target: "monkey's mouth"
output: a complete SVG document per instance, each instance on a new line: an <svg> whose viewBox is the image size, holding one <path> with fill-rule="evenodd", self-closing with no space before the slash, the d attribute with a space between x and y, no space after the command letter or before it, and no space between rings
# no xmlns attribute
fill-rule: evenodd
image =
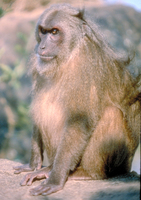
<svg viewBox="0 0 141 200"><path fill-rule="evenodd" d="M55 56L49 56L41 55L37 54L37 57L41 60L45 62L47 62L55 58Z"/></svg>

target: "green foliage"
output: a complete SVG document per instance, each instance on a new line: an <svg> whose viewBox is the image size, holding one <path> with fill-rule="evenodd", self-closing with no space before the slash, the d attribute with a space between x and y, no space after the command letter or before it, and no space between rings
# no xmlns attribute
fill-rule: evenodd
<svg viewBox="0 0 141 200"><path fill-rule="evenodd" d="M29 158L29 154L27 152L30 146L30 136L32 125L31 127L31 122L29 116L29 111L28 106L29 108L29 103L27 99L27 94L23 94L23 86L24 87L22 79L24 79L25 75L25 65L21 63L19 63L13 67L0 63L0 103L1 111L3 111L4 116L7 116L5 118L7 126L2 126L2 124L1 123L0 130L0 134L1 144L0 148L1 152L0 151L0 156L10 159L17 160L22 160L26 162L27 162ZM0 114L1 119L3 119L3 115L1 116Z"/></svg>
<svg viewBox="0 0 141 200"><path fill-rule="evenodd" d="M0 17L2 17L4 13L4 11L0 6Z"/></svg>
<svg viewBox="0 0 141 200"><path fill-rule="evenodd" d="M10 159L17 160L21 160L27 162L29 159L29 155L27 152L29 151L30 143L31 131L32 127L31 122L29 115L29 97L28 88L30 88L30 84L29 77L27 77L27 61L29 57L29 53L26 47L28 43L28 38L26 34L19 31L16 35L17 41L13 49L17 56L17 60L10 65L1 62L1 58L5 53L3 49L0 50L0 111L0 157L4 157Z"/></svg>
<svg viewBox="0 0 141 200"><path fill-rule="evenodd" d="M27 56L28 51L27 53L25 46L27 43L27 37L24 33L20 32L17 33L17 38L18 38L20 42L17 44L16 44L14 48L17 53L25 57L26 56Z"/></svg>
<svg viewBox="0 0 141 200"><path fill-rule="evenodd" d="M14 97L15 95L16 97L20 90L21 92L22 90L21 78L25 75L25 73L23 65L18 65L12 68L9 66L4 64L0 64L0 84L4 84L7 91L12 91L13 97ZM23 102L22 100L17 98L17 102L15 107L12 107L11 103L7 101L6 96L5 94L5 102L7 102L11 108L11 110L13 114L14 117L15 115L15 129L25 127L23 128L29 129L29 125L28 110L28 106L27 102Z"/></svg>
<svg viewBox="0 0 141 200"><path fill-rule="evenodd" d="M20 83L19 79L22 77L23 73L23 71L19 70L18 66L15 66L13 69L7 65L3 64L0 64L0 68L2 73L0 76L0 82L2 82L6 83L8 87L14 87L12 88L16 89L20 87Z"/></svg>
<svg viewBox="0 0 141 200"><path fill-rule="evenodd" d="M5 106L9 106L11 110L12 114L12 115L15 118L14 129L19 129L24 127L27 131L30 129L30 126L28 114L28 103L27 101L23 101L20 97L18 97L21 92L23 88L23 86L21 81L24 77L25 79L26 73L25 60L28 53L25 49L25 45L27 42L27 36L22 33L18 33L17 36L18 37L20 42L19 44L15 46L15 50L24 57L24 60L19 62L19 61L15 63L16 64L12 67L2 63L0 63L0 84L3 84L5 89L4 91L3 91L5 95L3 98L4 98L7 105ZM12 91L12 94L11 99L7 100L7 95L8 91ZM12 98L15 99L16 97L16 101L14 105L14 107L12 103ZM0 53L1 55L2 53L2 52Z"/></svg>

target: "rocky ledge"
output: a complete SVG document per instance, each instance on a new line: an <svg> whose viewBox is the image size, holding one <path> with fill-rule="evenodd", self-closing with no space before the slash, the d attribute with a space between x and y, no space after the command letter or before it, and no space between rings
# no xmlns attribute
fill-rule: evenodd
<svg viewBox="0 0 141 200"><path fill-rule="evenodd" d="M127 200L139 200L140 196L140 177L136 172L132 172L123 176L117 177L112 179L104 180L82 181L68 181L65 185L64 189L58 192L48 196L30 196L29 193L29 189L38 185L43 181L36 181L31 185L33 186L20 186L20 181L26 172L18 175L14 174L13 166L19 165L22 163L19 163L12 161L4 159L0 159L0 199L3 200L59 200L74 200L72 199L81 200L120 200L118 199Z"/></svg>

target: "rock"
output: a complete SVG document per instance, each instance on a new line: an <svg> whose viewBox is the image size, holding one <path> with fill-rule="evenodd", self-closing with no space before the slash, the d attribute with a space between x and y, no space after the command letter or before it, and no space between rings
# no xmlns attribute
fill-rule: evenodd
<svg viewBox="0 0 141 200"><path fill-rule="evenodd" d="M73 200L71 199L82 200L118 200L120 199L125 200L139 200L140 196L140 178L138 174L134 172L132 172L123 176L120 176L112 179L104 180L81 181L67 181L67 182L62 190L56 193L52 194L48 196L30 196L29 193L29 189L38 185L43 181L36 181L31 185L33 186L20 186L20 184L19 184L25 173L20 174L18 175L14 174L13 166L21 165L21 163L19 163L12 161L4 159L0 159L0 199L3 200L33 200L31 199L38 200Z"/></svg>

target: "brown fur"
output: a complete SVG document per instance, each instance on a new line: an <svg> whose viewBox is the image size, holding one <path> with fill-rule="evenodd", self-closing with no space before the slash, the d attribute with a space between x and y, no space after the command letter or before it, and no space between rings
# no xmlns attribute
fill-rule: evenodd
<svg viewBox="0 0 141 200"><path fill-rule="evenodd" d="M41 168L43 156L43 149L46 150L50 163L50 167L38 171L26 176L21 183L22 185L31 184L34 178L49 177L44 185L31 190L31 195L42 194L49 194L57 191L62 188L68 178L73 179L102 179L125 173L130 171L133 157L139 142L140 124L140 109L139 96L141 92L140 80L134 80L126 69L126 65L130 62L130 58L124 59L117 55L103 39L98 31L96 26L80 11L67 5L58 5L46 10L40 18L37 24L36 33L37 45L35 50L36 54L46 52L46 55L50 55L51 48L58 52L56 58L46 63L37 58L35 53L32 58L33 64L31 68L31 72L33 76L33 99L31 107L31 113L34 125L34 129L32 143L32 148L30 164L21 167L17 167L15 173ZM54 42L48 47L46 47L45 33L41 30L43 26L47 31L57 27L56 26L60 28L62 34L57 41L54 49ZM51 41L48 38L48 46Z"/></svg>

